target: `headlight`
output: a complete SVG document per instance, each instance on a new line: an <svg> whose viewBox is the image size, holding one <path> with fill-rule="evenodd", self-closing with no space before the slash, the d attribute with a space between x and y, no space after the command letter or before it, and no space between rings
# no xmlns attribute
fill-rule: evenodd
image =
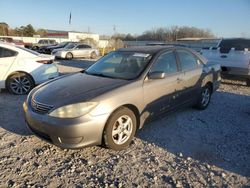
<svg viewBox="0 0 250 188"><path fill-rule="evenodd" d="M98 103L96 102L86 102L82 103L78 103L64 106L57 109L48 114L53 117L66 118L74 118L82 116L88 113L94 108L96 107Z"/></svg>

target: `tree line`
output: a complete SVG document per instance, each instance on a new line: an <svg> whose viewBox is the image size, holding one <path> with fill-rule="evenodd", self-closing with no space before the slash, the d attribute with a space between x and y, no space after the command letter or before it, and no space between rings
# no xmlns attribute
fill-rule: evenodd
<svg viewBox="0 0 250 188"><path fill-rule="evenodd" d="M35 30L33 26L30 24L23 26L17 27L13 29L9 27L7 23L2 22L1 24L0 22L0 35L3 36L18 36L29 37L33 37L33 35L40 35L42 37L46 36L46 30L44 29L39 29Z"/></svg>
<svg viewBox="0 0 250 188"><path fill-rule="evenodd" d="M140 35L136 35L126 34L117 33L112 36L113 39L119 39L125 41L132 41L136 40L147 41L176 41L177 39L184 38L211 38L215 37L213 33L210 30L206 29L202 29L194 27L183 26L181 27L177 26L173 26L169 28L159 27L161 28L154 28L150 30L148 30L144 32Z"/></svg>

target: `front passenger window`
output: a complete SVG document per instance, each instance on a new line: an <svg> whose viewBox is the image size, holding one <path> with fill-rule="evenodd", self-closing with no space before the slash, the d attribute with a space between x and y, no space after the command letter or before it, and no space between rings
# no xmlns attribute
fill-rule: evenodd
<svg viewBox="0 0 250 188"><path fill-rule="evenodd" d="M176 58L174 53L172 52L168 52L166 53L165 53L159 56L158 58L151 68L151 71L149 72L159 72L157 71L162 72L166 72L164 73L169 74L177 72L178 70L176 62Z"/></svg>

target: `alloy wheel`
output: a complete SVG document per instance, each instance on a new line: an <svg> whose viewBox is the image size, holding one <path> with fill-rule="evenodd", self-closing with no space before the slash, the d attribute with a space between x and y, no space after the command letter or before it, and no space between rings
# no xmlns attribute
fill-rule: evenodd
<svg viewBox="0 0 250 188"><path fill-rule="evenodd" d="M207 106L210 100L210 92L209 88L205 88L202 93L202 101L201 102L202 106Z"/></svg>
<svg viewBox="0 0 250 188"><path fill-rule="evenodd" d="M20 77L13 77L10 82L10 87L13 92L14 93L20 95L25 94L29 92L32 86L32 84L28 78L24 76Z"/></svg>
<svg viewBox="0 0 250 188"><path fill-rule="evenodd" d="M116 121L113 127L112 134L112 138L115 144L121 145L127 142L127 141L130 137L132 133L133 129L133 123L132 119L128 116L126 115L122 115L124 116L119 117Z"/></svg>

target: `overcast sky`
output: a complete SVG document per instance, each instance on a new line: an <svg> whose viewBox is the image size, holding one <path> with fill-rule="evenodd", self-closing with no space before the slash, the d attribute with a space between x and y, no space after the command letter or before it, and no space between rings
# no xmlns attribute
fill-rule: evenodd
<svg viewBox="0 0 250 188"><path fill-rule="evenodd" d="M144 31L159 27L168 27L173 25L182 26L193 26L206 29L210 29L217 37L250 37L250 0L122 0L107 0L103 1L99 0L13 0L0 0L0 22L6 22L12 27L18 27L22 25L32 24L36 29L41 28L59 30L63 30L88 31L100 34L104 34L113 35L115 26L116 32L123 33L140 34ZM70 26L69 19L70 11L72 15Z"/></svg>

